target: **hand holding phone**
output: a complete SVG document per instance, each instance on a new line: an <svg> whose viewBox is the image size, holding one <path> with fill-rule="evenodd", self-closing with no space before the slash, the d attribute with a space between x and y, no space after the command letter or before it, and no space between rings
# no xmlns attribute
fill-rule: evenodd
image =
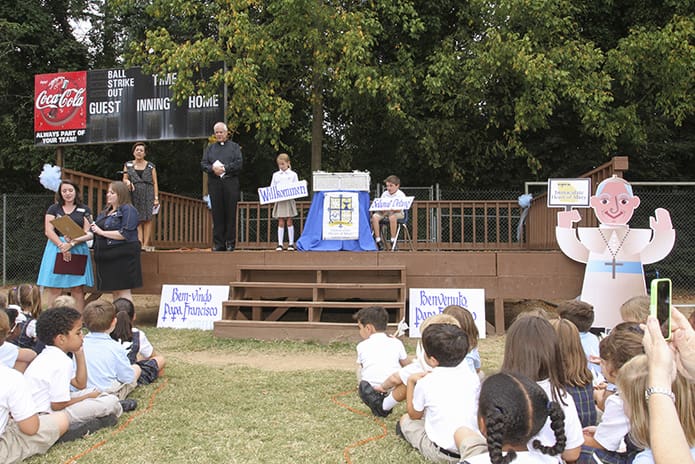
<svg viewBox="0 0 695 464"><path fill-rule="evenodd" d="M672 287L671 280L667 278L651 280L651 289L650 314L656 317L658 321L665 340L670 340L671 336L671 297Z"/></svg>

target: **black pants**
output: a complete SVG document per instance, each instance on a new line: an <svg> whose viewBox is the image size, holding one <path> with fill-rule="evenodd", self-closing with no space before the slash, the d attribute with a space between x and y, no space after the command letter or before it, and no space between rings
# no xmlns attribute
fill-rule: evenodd
<svg viewBox="0 0 695 464"><path fill-rule="evenodd" d="M211 201L213 225L213 235L214 247L219 248L230 246L235 247L236 237L236 217L237 203L239 199L239 182L238 177L227 177L221 178L211 175L209 176L208 189Z"/></svg>

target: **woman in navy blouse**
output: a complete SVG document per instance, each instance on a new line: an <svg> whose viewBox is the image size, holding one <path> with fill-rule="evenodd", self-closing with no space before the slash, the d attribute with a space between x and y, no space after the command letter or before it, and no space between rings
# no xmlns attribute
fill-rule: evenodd
<svg viewBox="0 0 695 464"><path fill-rule="evenodd" d="M130 192L123 182L118 181L110 184L106 197L107 206L99 215L91 228L94 235L94 256L96 271L96 286L99 291L111 291L114 299L125 298L132 300L131 288L142 287L142 277L140 257L141 245L137 236L138 212L131 203Z"/></svg>

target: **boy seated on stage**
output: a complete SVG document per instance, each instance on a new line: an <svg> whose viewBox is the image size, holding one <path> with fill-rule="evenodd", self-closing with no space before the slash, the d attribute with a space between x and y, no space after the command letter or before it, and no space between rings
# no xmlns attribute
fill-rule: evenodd
<svg viewBox="0 0 695 464"><path fill-rule="evenodd" d="M373 387L381 384L393 373L409 363L406 351L402 342L397 338L390 336L385 333L388 321L388 314L385 308L378 306L371 306L358 311L353 318L357 320L360 335L363 339L357 346L357 353L359 392L360 397L370 408L375 415L384 417L390 413L383 410L370 400L369 395L374 392Z"/></svg>
<svg viewBox="0 0 695 464"><path fill-rule="evenodd" d="M116 309L111 302L97 300L87 304L83 311L84 324L90 332L84 337L84 350L88 374L87 385L91 388L116 395L120 400L124 400L137 386L137 381L141 374L141 368L137 365L131 365L126 352L121 345L110 337L110 333L114 330L116 323ZM123 405L125 410L133 410L136 406L134 399Z"/></svg>
<svg viewBox="0 0 695 464"><path fill-rule="evenodd" d="M372 227L377 246L380 251L385 249L380 235L380 221L384 218L388 218L389 221L392 250L396 240L397 220L404 218L404 210L385 210L383 211L375 211L372 215ZM384 181L386 189L381 195L381 199L405 198L405 194L400 189L400 179L394 175L389 175Z"/></svg>

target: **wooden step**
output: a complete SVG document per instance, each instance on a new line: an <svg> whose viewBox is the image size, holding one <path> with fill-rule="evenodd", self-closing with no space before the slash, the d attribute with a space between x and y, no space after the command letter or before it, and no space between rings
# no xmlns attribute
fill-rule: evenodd
<svg viewBox="0 0 695 464"><path fill-rule="evenodd" d="M261 308L274 308L273 312L265 318L266 322L277 321L291 308L308 309L308 322L320 322L322 309L351 309L356 311L369 306L383 306L386 310L393 309L397 310L397 321L402 320L405 316L405 301L396 302L392 301L319 301L297 300L230 300L222 302L222 320L247 319L239 310L239 308L246 307L252 308L252 320L260 321L262 316Z"/></svg>

